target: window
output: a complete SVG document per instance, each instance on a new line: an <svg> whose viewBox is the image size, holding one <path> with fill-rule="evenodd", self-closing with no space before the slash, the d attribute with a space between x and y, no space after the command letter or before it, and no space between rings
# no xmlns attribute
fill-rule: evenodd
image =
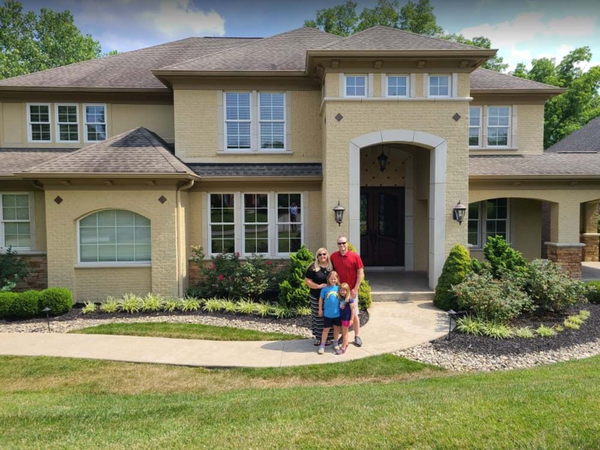
<svg viewBox="0 0 600 450"><path fill-rule="evenodd" d="M225 112L227 149L251 149L251 100L250 93L225 93Z"/></svg>
<svg viewBox="0 0 600 450"><path fill-rule="evenodd" d="M84 105L85 137L85 142L94 142L106 140L107 136L106 105Z"/></svg>
<svg viewBox="0 0 600 450"><path fill-rule="evenodd" d="M57 136L57 142L79 142L78 113L78 104L56 104Z"/></svg>
<svg viewBox="0 0 600 450"><path fill-rule="evenodd" d="M508 146L509 142L508 140L510 124L510 107L506 106L506 107L488 107L487 140L487 145L490 147L497 147Z"/></svg>
<svg viewBox="0 0 600 450"><path fill-rule="evenodd" d="M149 263L151 259L151 233L150 220L134 212L122 210L104 210L87 216L79 221L79 263Z"/></svg>
<svg viewBox="0 0 600 450"><path fill-rule="evenodd" d="M285 149L285 95L282 93L259 93L260 115L260 149Z"/></svg>
<svg viewBox="0 0 600 450"><path fill-rule="evenodd" d="M268 200L268 194L244 194L243 199L244 203L243 212L243 253L246 254L269 254L269 229Z"/></svg>
<svg viewBox="0 0 600 450"><path fill-rule="evenodd" d="M387 76L387 96L392 97L404 97L408 96L408 76Z"/></svg>
<svg viewBox="0 0 600 450"><path fill-rule="evenodd" d="M0 247L5 248L11 247L17 249L31 249L31 243L30 203L28 194L0 194L1 205L0 216Z"/></svg>
<svg viewBox="0 0 600 450"><path fill-rule="evenodd" d="M302 216L302 197L300 193L294 194L285 194L277 193L277 253L288 253L297 252L301 246L303 241L302 236L303 225Z"/></svg>
<svg viewBox="0 0 600 450"><path fill-rule="evenodd" d="M346 76L345 79L346 86L345 89L345 95L348 97L366 97L366 76Z"/></svg>
<svg viewBox="0 0 600 450"><path fill-rule="evenodd" d="M508 221L508 200L504 198L505 199L495 199L486 201L486 241L488 237L501 236L508 242L508 229L507 225Z"/></svg>
<svg viewBox="0 0 600 450"><path fill-rule="evenodd" d="M478 202L475 203L470 203L468 211L468 245L475 247L480 247L480 217L481 204Z"/></svg>
<svg viewBox="0 0 600 450"><path fill-rule="evenodd" d="M29 142L51 142L50 108L50 104L28 104L28 124Z"/></svg>
<svg viewBox="0 0 600 450"><path fill-rule="evenodd" d="M450 77L447 75L436 75L434 76L429 76L429 97L450 97Z"/></svg>
<svg viewBox="0 0 600 450"><path fill-rule="evenodd" d="M210 194L209 236L210 254L223 253L235 253L235 231L234 194Z"/></svg>
<svg viewBox="0 0 600 450"><path fill-rule="evenodd" d="M481 107L471 107L469 110L469 146L476 147L480 147L481 125Z"/></svg>

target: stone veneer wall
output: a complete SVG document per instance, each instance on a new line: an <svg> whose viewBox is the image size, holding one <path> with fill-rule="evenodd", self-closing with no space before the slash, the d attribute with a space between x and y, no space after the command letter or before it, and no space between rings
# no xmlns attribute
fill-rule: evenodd
<svg viewBox="0 0 600 450"><path fill-rule="evenodd" d="M581 264L584 246L564 246L548 245L547 251L548 253L548 259L556 263L573 278L578 279L582 279L582 266Z"/></svg>
<svg viewBox="0 0 600 450"><path fill-rule="evenodd" d="M598 234L582 234L580 240L581 243L585 244L585 247L583 249L583 261L591 261L595 262L599 261L599 238Z"/></svg>
<svg viewBox="0 0 600 450"><path fill-rule="evenodd" d="M46 289L48 286L47 255L20 255L20 258L28 262L30 267L30 273L26 279L19 281L15 289L17 291L23 291L31 289L37 290Z"/></svg>

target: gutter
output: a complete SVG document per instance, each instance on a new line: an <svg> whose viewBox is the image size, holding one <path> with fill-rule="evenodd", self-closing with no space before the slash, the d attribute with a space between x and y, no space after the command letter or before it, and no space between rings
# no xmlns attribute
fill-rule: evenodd
<svg viewBox="0 0 600 450"><path fill-rule="evenodd" d="M530 180L534 181L539 180L593 180L595 181L600 180L600 174L550 174L546 175L532 174L522 174L518 175L469 175L469 180L491 180L489 181L498 180Z"/></svg>
<svg viewBox="0 0 600 450"><path fill-rule="evenodd" d="M102 179L106 178L127 179L146 179L150 178L163 179L185 179L196 180L201 178L197 175L193 175L188 173L124 173L98 172L78 172L74 173L70 172L58 173L46 173L23 172L19 173L15 173L13 178L28 179L63 179L67 178L82 179Z"/></svg>
<svg viewBox="0 0 600 450"><path fill-rule="evenodd" d="M185 225L185 221L182 217L181 198L181 192L191 189L195 185L195 180L193 178L176 189L176 206L177 210L176 219L176 240L177 250L176 254L177 262L177 269L178 291L179 297L183 297L184 293L185 281L183 275L185 272L184 264L187 264L187 258L185 244L181 231L181 227Z"/></svg>

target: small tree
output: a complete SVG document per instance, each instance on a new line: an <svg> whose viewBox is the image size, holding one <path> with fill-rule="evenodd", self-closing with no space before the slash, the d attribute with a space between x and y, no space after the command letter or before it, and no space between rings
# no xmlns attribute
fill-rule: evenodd
<svg viewBox="0 0 600 450"><path fill-rule="evenodd" d="M500 236L486 238L487 242L484 248L484 255L486 259L490 264L490 269L494 278L499 279L505 274L512 272L525 272L527 269L527 262L520 252L515 250Z"/></svg>
<svg viewBox="0 0 600 450"><path fill-rule="evenodd" d="M29 273L29 266L27 262L18 257L17 252L12 250L9 246L5 254L0 254L0 291L9 291L13 289L19 280L25 278Z"/></svg>
<svg viewBox="0 0 600 450"><path fill-rule="evenodd" d="M463 282L472 271L471 264L471 259L468 251L463 245L455 245L451 250L449 255L445 262L442 272L437 284L435 293L434 302L435 306L443 310L458 309L458 299L452 287Z"/></svg>
<svg viewBox="0 0 600 450"><path fill-rule="evenodd" d="M309 306L309 296L310 290L304 281L306 271L310 264L314 261L314 257L308 249L303 245L297 253L290 255L289 273L288 278L279 284L279 303L283 306L290 308L295 308Z"/></svg>

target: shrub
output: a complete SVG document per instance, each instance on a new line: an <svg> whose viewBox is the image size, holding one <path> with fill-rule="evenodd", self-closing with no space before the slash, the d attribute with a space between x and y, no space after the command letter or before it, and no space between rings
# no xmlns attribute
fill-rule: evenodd
<svg viewBox="0 0 600 450"><path fill-rule="evenodd" d="M180 305L181 311L186 312L198 311L200 308L200 302L198 299L194 298L184 298L180 303Z"/></svg>
<svg viewBox="0 0 600 450"><path fill-rule="evenodd" d="M489 271L491 270L491 266L489 262L487 261L482 261L472 257L471 262L471 268L472 272L479 274L483 273L485 271Z"/></svg>
<svg viewBox="0 0 600 450"><path fill-rule="evenodd" d="M564 323L563 323L565 328L573 330L579 330L581 325L581 324L574 321L568 320L570 319L565 319Z"/></svg>
<svg viewBox="0 0 600 450"><path fill-rule="evenodd" d="M18 257L17 252L13 251L11 247L9 247L6 252L0 255L0 291L9 291L13 289L19 280L25 278L29 273L29 266L27 262Z"/></svg>
<svg viewBox="0 0 600 450"><path fill-rule="evenodd" d="M363 279L359 287L358 300L358 304L359 310L366 310L371 307L372 303L371 287L367 279ZM355 247L350 243L348 243L348 250L351 251L356 252Z"/></svg>
<svg viewBox="0 0 600 450"><path fill-rule="evenodd" d="M53 287L42 291L39 300L39 309L40 311L47 307L51 308L50 315L55 316L61 315L67 313L72 309L74 302L72 293L67 288Z"/></svg>
<svg viewBox="0 0 600 450"><path fill-rule="evenodd" d="M515 335L520 338L522 338L529 339L534 337L534 334L532 330L528 327L520 327L515 330Z"/></svg>
<svg viewBox="0 0 600 450"><path fill-rule="evenodd" d="M160 311L163 306L163 300L161 296L152 293L148 293L142 300L142 304L141 309L145 312L153 312Z"/></svg>
<svg viewBox="0 0 600 450"><path fill-rule="evenodd" d="M290 254L290 261L288 277L279 284L279 305L289 308L296 308L304 306L309 306L309 297L310 289L304 282L304 275L309 265L314 261L314 257L307 248L303 245L296 254Z"/></svg>
<svg viewBox="0 0 600 450"><path fill-rule="evenodd" d="M471 259L467 250L463 245L455 245L451 250L449 255L444 264L441 276L439 277L435 292L434 305L443 310L458 309L457 295L454 291L452 287L461 284L471 272Z"/></svg>
<svg viewBox="0 0 600 450"><path fill-rule="evenodd" d="M210 299L206 300L203 307L204 311L211 313L217 312L222 310L223 308L223 302L217 299Z"/></svg>
<svg viewBox="0 0 600 450"><path fill-rule="evenodd" d="M18 297L18 293L8 292L0 292L0 320L8 320L10 317L10 312L12 308L12 304Z"/></svg>
<svg viewBox="0 0 600 450"><path fill-rule="evenodd" d="M520 252L515 250L500 236L489 237L484 248L484 256L490 265L490 269L494 278L501 278L504 273L511 272L522 272L527 270L527 262Z"/></svg>
<svg viewBox="0 0 600 450"><path fill-rule="evenodd" d="M547 327L542 324L541 326L536 329L536 333L541 337L551 337L556 336L557 332L551 327Z"/></svg>
<svg viewBox="0 0 600 450"><path fill-rule="evenodd" d="M591 314L589 310L581 310L578 315L581 319L585 321L586 320L590 317Z"/></svg>
<svg viewBox="0 0 600 450"><path fill-rule="evenodd" d="M180 309L180 305L181 301L178 299L173 298L169 298L163 301L163 310L167 312L173 312L179 309Z"/></svg>
<svg viewBox="0 0 600 450"><path fill-rule="evenodd" d="M542 311L559 311L564 309L569 306L586 301L586 294L587 288L582 282L574 280L561 270L559 266L550 261L535 260L531 264L525 280L524 288L531 298L534 304Z"/></svg>
<svg viewBox="0 0 600 450"><path fill-rule="evenodd" d="M293 311L291 309L278 305L276 306L270 307L269 315L270 315L279 319L290 317L293 315Z"/></svg>
<svg viewBox="0 0 600 450"><path fill-rule="evenodd" d="M246 315L253 314L256 306L254 302L246 300L242 300L237 302L236 307L237 305L237 312L241 313Z"/></svg>
<svg viewBox="0 0 600 450"><path fill-rule="evenodd" d="M229 300L230 301L225 301L223 304L223 310L228 313L232 313L234 314L238 312L238 308L237 303Z"/></svg>
<svg viewBox="0 0 600 450"><path fill-rule="evenodd" d="M509 280L493 280L491 273L487 272L480 275L474 273L468 276L466 280L454 287L453 291L458 298L458 307L469 311L476 317L486 322L507 323L518 316L524 311L531 310L532 306L529 297Z"/></svg>
<svg viewBox="0 0 600 450"><path fill-rule="evenodd" d="M90 314L95 312L96 310L96 304L93 302L86 302L83 308L82 309L82 314Z"/></svg>
<svg viewBox="0 0 600 450"><path fill-rule="evenodd" d="M588 288L586 295L587 300L591 303L598 304L600 304L600 281L590 281L585 284Z"/></svg>
<svg viewBox="0 0 600 450"><path fill-rule="evenodd" d="M256 314L257 314L261 317L266 317L272 314L271 313L272 308L270 305L263 303L259 303L256 308Z"/></svg>
<svg viewBox="0 0 600 450"><path fill-rule="evenodd" d="M112 313L116 313L119 309L119 303L117 300L112 297L108 297L106 301L101 304L99 308L101 312L112 314Z"/></svg>
<svg viewBox="0 0 600 450"><path fill-rule="evenodd" d="M484 323L483 330L484 335L496 339L506 339L511 338L514 334L510 327L506 325L498 323L490 322L486 322L488 323Z"/></svg>
<svg viewBox="0 0 600 450"><path fill-rule="evenodd" d="M563 332L564 331L564 327L561 325L556 325L554 328L557 333Z"/></svg>
<svg viewBox="0 0 600 450"><path fill-rule="evenodd" d="M296 310L296 315L301 316L309 316L313 313L312 312L310 307L301 307L297 309Z"/></svg>
<svg viewBox="0 0 600 450"><path fill-rule="evenodd" d="M473 335L483 335L484 322L481 320L471 316L466 316L457 320L456 325L456 330L464 334Z"/></svg>
<svg viewBox="0 0 600 450"><path fill-rule="evenodd" d="M14 320L20 320L32 318L38 316L40 311L39 305L40 295L40 291L35 291L31 290L17 294L10 303L8 313L8 318Z"/></svg>
<svg viewBox="0 0 600 450"><path fill-rule="evenodd" d="M133 293L125 294L119 303L119 307L122 312L133 314L138 312L142 309L143 305L143 299L139 296Z"/></svg>
<svg viewBox="0 0 600 450"><path fill-rule="evenodd" d="M582 325L584 322L584 320L577 315L573 315L568 317L564 320L567 321L574 323L578 325Z"/></svg>

